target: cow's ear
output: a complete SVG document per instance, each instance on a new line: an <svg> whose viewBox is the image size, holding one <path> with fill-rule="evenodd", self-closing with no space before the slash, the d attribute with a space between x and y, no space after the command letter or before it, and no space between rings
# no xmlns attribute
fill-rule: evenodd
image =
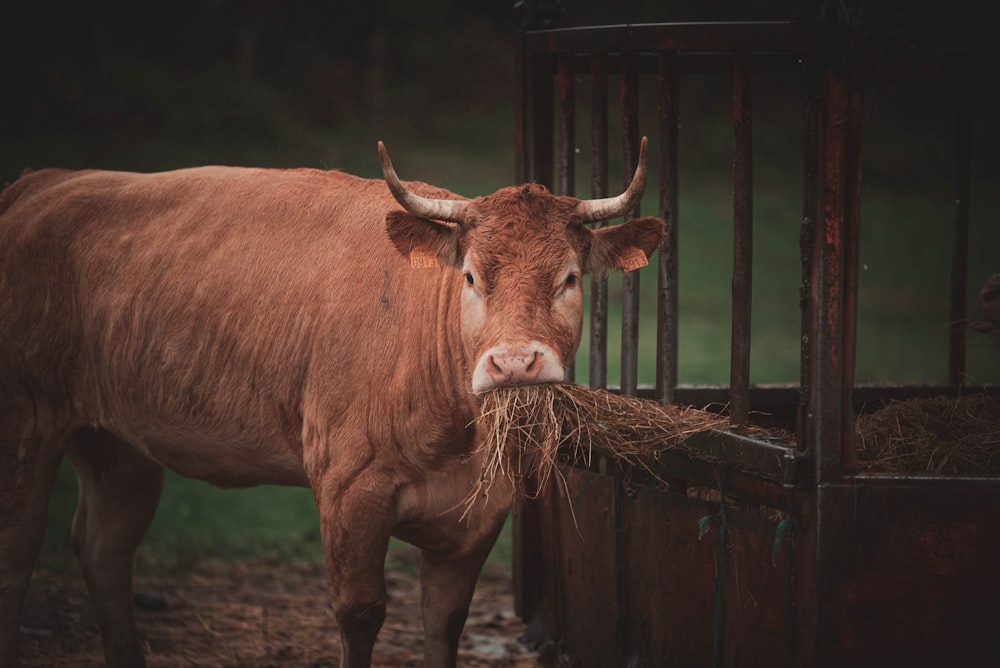
<svg viewBox="0 0 1000 668"><path fill-rule="evenodd" d="M395 210L386 214L386 230L394 245L401 254L410 259L411 266L418 267L433 266L435 257L440 263L452 267L461 268L461 257L459 249L461 230L459 226L418 217L401 210Z"/></svg>
<svg viewBox="0 0 1000 668"><path fill-rule="evenodd" d="M586 268L588 272L600 275L616 270L629 271L645 266L652 255L661 245L666 234L666 225L660 218L646 217L627 221L621 224L590 231L592 237L591 246Z"/></svg>

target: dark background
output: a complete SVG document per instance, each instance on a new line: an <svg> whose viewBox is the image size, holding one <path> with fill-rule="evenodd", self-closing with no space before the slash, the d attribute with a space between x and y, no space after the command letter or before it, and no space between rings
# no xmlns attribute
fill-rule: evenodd
<svg viewBox="0 0 1000 668"><path fill-rule="evenodd" d="M513 44L516 31L524 27L559 27L614 23L713 20L825 20L834 25L885 26L904 43L968 40L964 30L985 31L987 22L975 20L974 2L947 3L778 1L526 0L391 0L376 2L280 2L276 0L213 0L177 3L83 0L73 3L22 2L3 11L0 110L0 183L13 180L24 167L94 167L151 170L208 163L345 168L374 175L374 141L380 139L453 145L469 151L488 150L504 161L512 145ZM512 159L488 178L504 175L503 186L513 174Z"/></svg>

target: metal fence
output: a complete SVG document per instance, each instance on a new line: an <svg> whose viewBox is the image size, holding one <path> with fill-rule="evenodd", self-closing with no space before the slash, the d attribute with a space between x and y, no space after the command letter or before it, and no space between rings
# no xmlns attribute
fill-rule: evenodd
<svg viewBox="0 0 1000 668"><path fill-rule="evenodd" d="M858 475L854 438L857 407L897 399L962 391L965 382L971 123L974 83L968 64L975 57L996 63L996 53L927 52L859 41L856 35L824 24L758 23L633 25L526 32L518 45L515 135L517 181L537 181L566 196L607 197L613 128L619 128L625 185L637 164L641 120L657 135L658 214L668 222L669 234L658 256L655 388L638 387L639 272L624 276L620 392L693 405L724 404L734 427L746 426L754 413L765 414L795 432L792 442L781 442L737 429L706 434L694 443L704 457L668 454L649 464L668 485L650 492L626 466L599 457L589 471L566 471L568 500L553 490L525 506L516 519L515 574L519 611L527 619L537 619L570 650L599 657L582 665L614 665L639 658L650 662L713 657L713 665L818 665L886 659L885 647L899 648L894 640L873 653L855 642L879 631L856 632L857 619L840 620L838 606L855 605L854 613L884 615L886 623L919 624L903 604L859 595L851 588L894 576L886 563L864 571L843 548L865 551L889 544L885 555L900 557L914 545L901 528L953 534L955 525L974 532L1000 517L1000 480ZM863 109L865 89L889 79L939 86L956 99L956 174L949 317L948 382L936 385L860 387L855 384ZM678 385L678 231L686 222L679 211L678 126L682 76L714 73L730 75L732 100L732 287L730 383L722 388ZM802 142L800 254L800 376L799 383L758 388L749 382L753 246L753 120L751 93L756 77L774 71L798 77ZM681 523L711 516L686 493L693 487L713 489L731 528L757 549L708 553L693 561L676 537L645 526L652 509ZM591 283L590 386L608 387L607 377L608 291L604 278ZM590 193L576 193L577 117L589 118ZM721 590L725 569L760 574L769 583L756 595ZM958 609L975 594L964 580L931 586L947 610ZM656 560L673 558L707 580L701 586L675 582ZM985 559L998 541L967 532L955 545ZM765 621L778 637L761 637L743 606L764 606L773 612ZM641 588L642 573L681 597L674 607ZM656 118L640 118L639 87L653 81ZM938 651L917 637L904 655L923 662ZM778 562L777 547L795 527L778 574L769 574L761 562ZM914 561L911 581L925 584L938 566ZM988 651L982 640L955 632L952 639L975 652ZM885 516L871 525L850 519L878 507ZM619 119L608 119L609 95L617 80ZM693 622L690 610L705 610L702 597L715 598L712 614ZM588 573L594 592L579 593L580 568ZM759 509L741 528L735 507ZM642 618L658 612L663 617L650 629ZM1000 622L1000 606L989 605L990 620ZM1000 593L996 574L982 580ZM985 501L991 510L985 514L969 510ZM638 556L636 548L653 551L657 556Z"/></svg>

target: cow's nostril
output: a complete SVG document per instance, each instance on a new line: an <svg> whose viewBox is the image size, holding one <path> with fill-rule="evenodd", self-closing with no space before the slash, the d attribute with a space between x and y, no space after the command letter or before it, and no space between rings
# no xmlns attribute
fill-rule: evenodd
<svg viewBox="0 0 1000 668"><path fill-rule="evenodd" d="M488 364L490 373L498 375L503 373L503 369L500 364L497 363L495 356L491 355L488 358Z"/></svg>
<svg viewBox="0 0 1000 668"><path fill-rule="evenodd" d="M541 366L540 362L541 354L536 350L528 361L526 365L525 370L530 373L533 371L538 370Z"/></svg>

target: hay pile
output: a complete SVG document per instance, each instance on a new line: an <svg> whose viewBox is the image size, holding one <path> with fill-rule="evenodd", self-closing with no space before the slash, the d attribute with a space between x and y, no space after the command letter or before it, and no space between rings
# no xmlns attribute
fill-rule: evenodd
<svg viewBox="0 0 1000 668"><path fill-rule="evenodd" d="M486 393L477 423L487 438L483 446L486 454L481 478L468 498L467 513L477 498L487 495L496 480L505 480L513 486L516 494L532 496L532 490L525 490L524 479L530 477L537 481L537 490L545 489L558 461L591 463L592 447L598 447L622 459L631 459L677 445L693 434L729 425L728 418L707 411L614 394L606 391L573 384L547 384L498 389Z"/></svg>
<svg viewBox="0 0 1000 668"><path fill-rule="evenodd" d="M949 475L956 476L984 476L1000 474L1000 402L984 393L959 397L941 397L893 401L875 412L859 416L856 423L856 440L859 470L866 472Z"/></svg>

